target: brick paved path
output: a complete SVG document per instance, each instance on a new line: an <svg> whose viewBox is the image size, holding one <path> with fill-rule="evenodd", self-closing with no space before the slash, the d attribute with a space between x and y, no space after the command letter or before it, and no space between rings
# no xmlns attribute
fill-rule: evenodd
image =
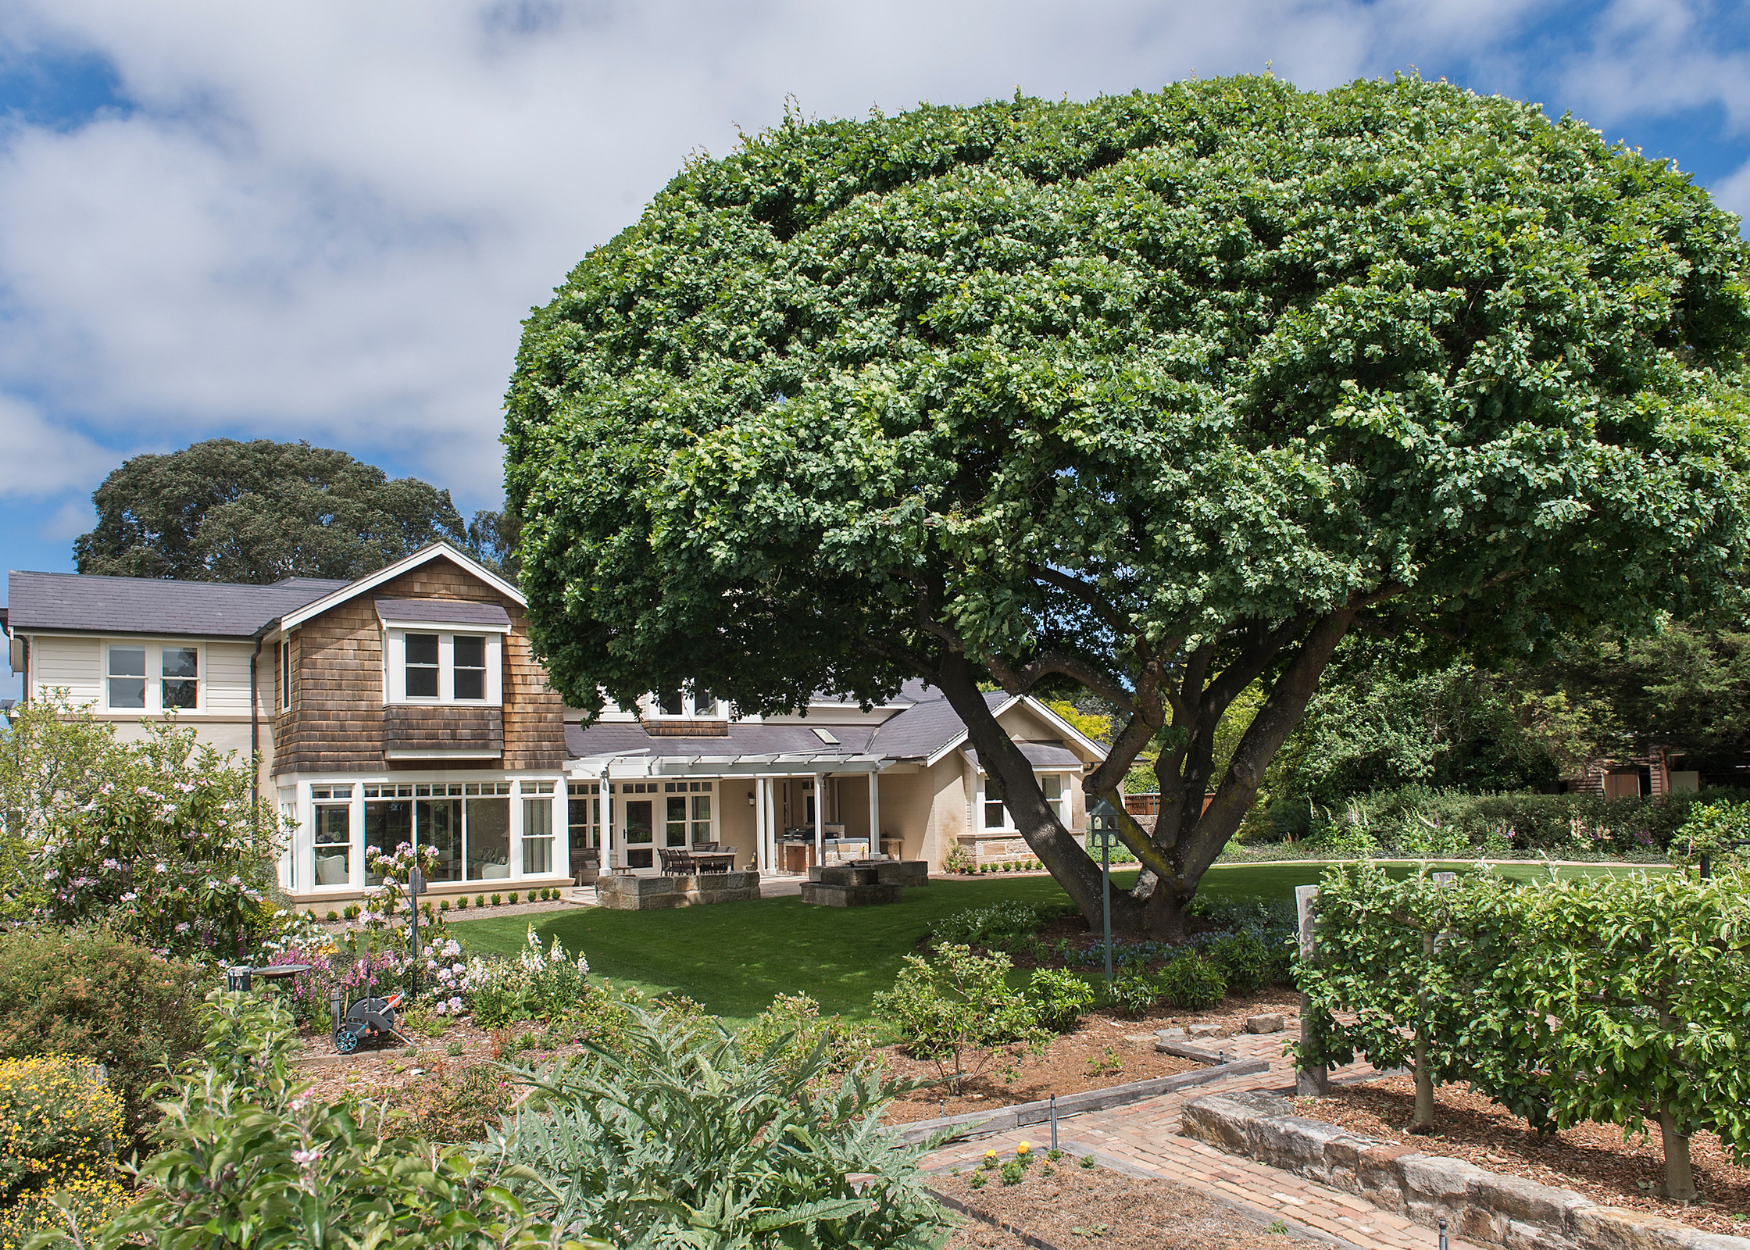
<svg viewBox="0 0 1750 1250"><path fill-rule="evenodd" d="M1223 1153L1180 1134L1180 1110L1186 1101L1217 1092L1263 1089L1292 1096L1295 1078L1292 1063L1280 1054L1286 1034L1222 1038L1221 1048L1243 1059L1262 1058L1272 1063L1269 1071L1201 1086L1122 1107L1063 1118L1059 1122L1059 1146L1073 1155L1096 1153L1107 1163L1138 1174L1165 1177L1220 1200L1245 1207L1330 1241L1367 1250L1435 1250L1437 1233L1349 1194L1298 1177L1289 1172ZM1037 1124L1022 1130L951 1143L925 1160L926 1168L973 1167L990 1148L1008 1155L1022 1139L1041 1149L1049 1145L1049 1127ZM1336 1079L1370 1074L1372 1069L1361 1063L1333 1074ZM1450 1237L1451 1250L1480 1250L1472 1243Z"/></svg>

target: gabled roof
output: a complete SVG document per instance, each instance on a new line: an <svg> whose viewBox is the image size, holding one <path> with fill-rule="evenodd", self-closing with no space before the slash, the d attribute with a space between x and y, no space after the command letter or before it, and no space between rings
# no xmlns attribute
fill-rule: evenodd
<svg viewBox="0 0 1750 1250"><path fill-rule="evenodd" d="M479 578L521 607L526 607L526 601L517 588L449 544L438 542L391 563L320 598L307 602L264 625L263 632L275 627L289 630L316 616L390 581L437 558L446 558Z"/></svg>
<svg viewBox="0 0 1750 1250"><path fill-rule="evenodd" d="M347 585L342 581L300 578L265 586L241 584L18 571L9 573L9 623L12 630L250 639L264 622Z"/></svg>
<svg viewBox="0 0 1750 1250"><path fill-rule="evenodd" d="M510 619L501 604L443 599L397 599L379 598L374 601L377 613L385 623L398 622L479 626L508 631L511 626Z"/></svg>

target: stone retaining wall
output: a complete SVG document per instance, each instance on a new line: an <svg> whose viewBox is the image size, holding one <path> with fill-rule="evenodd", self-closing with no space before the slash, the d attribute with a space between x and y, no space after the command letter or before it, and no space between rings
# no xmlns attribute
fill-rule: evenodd
<svg viewBox="0 0 1750 1250"><path fill-rule="evenodd" d="M1453 1234L1475 1242L1518 1250L1750 1250L1750 1239L1708 1233L1650 1214L1596 1204L1582 1194L1488 1171L1462 1160L1422 1154L1409 1144L1381 1142L1348 1133L1336 1125L1295 1115L1290 1101L1267 1093L1238 1092L1206 1096L1187 1104L1182 1111L1182 1132L1231 1154L1245 1156L1363 1198L1377 1206L1432 1228L1445 1217Z"/></svg>
<svg viewBox="0 0 1750 1250"><path fill-rule="evenodd" d="M627 910L659 909L751 900L760 898L760 874L750 870L721 873L703 873L681 876L653 876L609 875L600 877L595 884L599 905L610 909Z"/></svg>

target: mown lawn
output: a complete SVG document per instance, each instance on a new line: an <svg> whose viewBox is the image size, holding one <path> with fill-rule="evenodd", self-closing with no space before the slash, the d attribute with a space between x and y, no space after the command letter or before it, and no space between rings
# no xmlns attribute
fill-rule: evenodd
<svg viewBox="0 0 1750 1250"><path fill-rule="evenodd" d="M681 992L730 1021L746 1020L765 1008L775 995L805 992L819 1002L824 1012L867 1018L873 994L892 985L901 963L938 919L961 909L1002 900L1067 902L1066 896L1050 877L1001 877L933 880L929 886L906 891L902 903L868 908L836 909L810 906L793 897L665 911L625 912L590 907L533 916L542 943L557 934L569 950L585 952L594 975L652 992ZM1316 882L1325 865L1309 862L1217 866L1207 874L1201 890L1219 898L1291 899L1295 886ZM472 951L510 954L522 949L531 916L454 921L451 932ZM1501 870L1526 877L1546 871L1539 865L1510 865ZM1113 873L1114 889L1128 888L1136 877L1134 870ZM1622 865L1562 870L1566 873L1633 870ZM1391 865L1394 875L1410 871L1408 865Z"/></svg>

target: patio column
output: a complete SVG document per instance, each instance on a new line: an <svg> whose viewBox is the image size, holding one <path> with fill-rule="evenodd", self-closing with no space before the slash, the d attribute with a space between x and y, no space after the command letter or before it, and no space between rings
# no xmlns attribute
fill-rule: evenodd
<svg viewBox="0 0 1750 1250"><path fill-rule="evenodd" d="M763 873L770 872L770 867L765 798L765 779L761 777L754 777L754 804L756 811L755 831L756 837L756 867Z"/></svg>
<svg viewBox="0 0 1750 1250"><path fill-rule="evenodd" d="M613 799L608 772L605 768L600 776L600 791L602 822L601 827L601 848L600 873L608 873L612 866L612 815Z"/></svg>
<svg viewBox="0 0 1750 1250"><path fill-rule="evenodd" d="M817 773L813 775L814 799L815 865L824 865L824 830L825 774Z"/></svg>
<svg viewBox="0 0 1750 1250"><path fill-rule="evenodd" d="M881 844L879 826L879 772L872 770L868 775L868 813L870 833L870 841L869 856L873 858L881 855Z"/></svg>

